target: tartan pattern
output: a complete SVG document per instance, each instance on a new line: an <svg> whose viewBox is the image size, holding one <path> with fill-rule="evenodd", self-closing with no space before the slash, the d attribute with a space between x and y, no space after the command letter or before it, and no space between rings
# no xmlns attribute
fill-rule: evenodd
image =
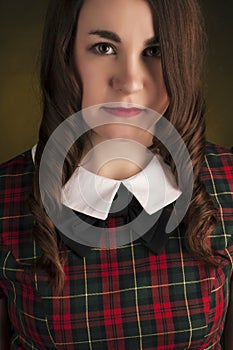
<svg viewBox="0 0 233 350"><path fill-rule="evenodd" d="M122 350L157 349L162 350L177 349L206 350L213 349L217 350L221 349L220 341L229 297L229 284L233 266L233 243L232 239L233 225L233 156L228 150L211 144L207 144L205 161L203 165L201 176L218 209L219 225L210 237L213 248L218 251L220 263L218 268L209 268L191 256L186 250L181 225L169 238L168 242L159 255L155 255L141 243L136 242L114 249L100 249L94 248L83 258L68 249L68 261L65 267L66 277L65 286L61 297L56 297L45 272L33 273L30 266L40 253L40 249L33 240L31 233L33 221L27 206L27 198L31 188L33 173L33 166L30 150L1 166L0 179L0 252L0 284L2 293L7 296L10 317L13 326L12 343L13 350L34 349ZM114 234L117 219L110 218L107 223L110 233Z"/></svg>

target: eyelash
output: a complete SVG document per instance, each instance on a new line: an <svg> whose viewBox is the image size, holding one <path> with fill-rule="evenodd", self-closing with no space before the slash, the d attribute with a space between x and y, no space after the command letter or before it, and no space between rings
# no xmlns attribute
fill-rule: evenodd
<svg viewBox="0 0 233 350"><path fill-rule="evenodd" d="M92 51L96 54L98 55L105 56L112 55L116 55L116 49L113 45L106 42L101 42L93 45L90 49ZM143 53L147 51L147 50L156 49L156 50L155 54L147 55L143 54L143 56L148 57L155 57L159 58L161 57L161 53L160 46L158 43L157 45L151 46L146 48L143 52ZM99 50L102 45L102 47L104 46L108 48L110 48L115 52L111 53L102 52Z"/></svg>

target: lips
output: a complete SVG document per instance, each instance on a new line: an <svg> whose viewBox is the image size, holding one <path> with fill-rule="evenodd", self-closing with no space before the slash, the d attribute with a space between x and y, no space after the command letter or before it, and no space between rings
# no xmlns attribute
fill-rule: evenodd
<svg viewBox="0 0 233 350"><path fill-rule="evenodd" d="M143 112L144 110L139 108L131 107L133 108L115 107L102 107L102 108L104 111L117 117L122 117L127 118L136 116Z"/></svg>

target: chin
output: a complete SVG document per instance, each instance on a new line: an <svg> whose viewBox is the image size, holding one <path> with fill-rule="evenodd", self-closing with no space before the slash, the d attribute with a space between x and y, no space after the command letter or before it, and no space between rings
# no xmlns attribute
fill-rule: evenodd
<svg viewBox="0 0 233 350"><path fill-rule="evenodd" d="M147 147L147 145L151 145L152 141L152 136L150 133L143 130L139 128L130 126L130 127L125 125L119 126L113 125L115 126L108 126L96 128L96 133L103 139L116 139L118 138L123 139L130 140L141 143Z"/></svg>

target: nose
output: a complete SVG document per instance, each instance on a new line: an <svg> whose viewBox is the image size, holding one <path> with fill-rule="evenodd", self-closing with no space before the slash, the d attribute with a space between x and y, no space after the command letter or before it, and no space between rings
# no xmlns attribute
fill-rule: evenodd
<svg viewBox="0 0 233 350"><path fill-rule="evenodd" d="M127 95L134 94L141 91L143 89L144 85L144 81L142 68L141 64L137 60L132 58L128 59L124 58L124 59L118 61L116 69L113 74L110 80L111 87L115 90L125 94Z"/></svg>

